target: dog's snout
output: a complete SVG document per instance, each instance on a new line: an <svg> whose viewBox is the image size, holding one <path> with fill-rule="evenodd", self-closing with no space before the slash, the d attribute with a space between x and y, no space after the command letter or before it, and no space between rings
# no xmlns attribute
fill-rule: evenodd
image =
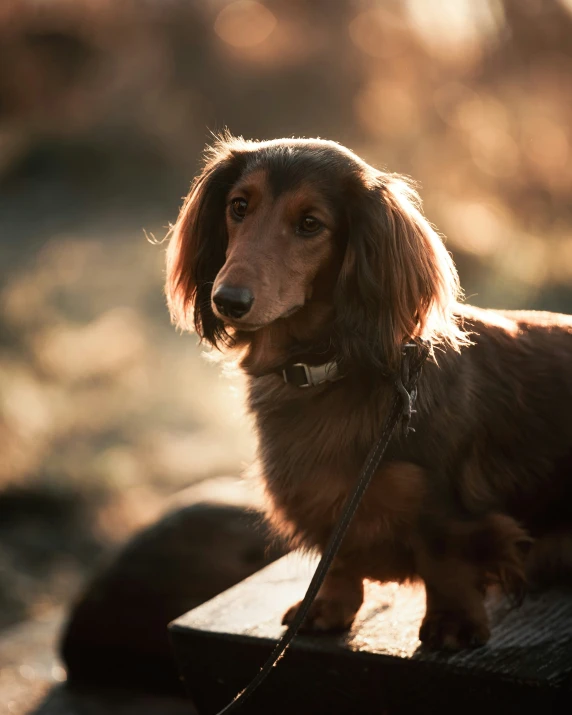
<svg viewBox="0 0 572 715"><path fill-rule="evenodd" d="M251 291L247 288L229 286L222 284L216 290L213 294L213 301L221 314L232 318L240 318L248 313L254 301L254 297Z"/></svg>

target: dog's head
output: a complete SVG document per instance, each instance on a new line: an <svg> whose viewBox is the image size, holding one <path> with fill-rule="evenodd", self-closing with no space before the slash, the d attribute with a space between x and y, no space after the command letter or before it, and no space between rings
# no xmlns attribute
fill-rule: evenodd
<svg viewBox="0 0 572 715"><path fill-rule="evenodd" d="M421 213L418 196L410 183L400 176L377 171L347 149L331 141L288 139L260 142L246 141L226 136L208 151L205 167L194 182L173 229L168 250L166 290L172 317L181 327L193 327L208 343L232 345L238 335L244 341L246 335L319 305L340 362L396 366L402 341L419 336L456 344L460 338L452 313L459 291L456 270L442 242Z"/></svg>

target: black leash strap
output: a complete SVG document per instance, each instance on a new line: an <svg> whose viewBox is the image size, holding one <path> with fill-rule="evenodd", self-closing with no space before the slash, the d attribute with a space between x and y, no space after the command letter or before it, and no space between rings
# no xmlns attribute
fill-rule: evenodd
<svg viewBox="0 0 572 715"><path fill-rule="evenodd" d="M369 452L354 489L345 502L341 515L321 558L304 597L291 623L254 679L233 700L215 715L226 715L239 709L267 677L282 657L304 621L314 600L337 553L351 521L372 478L382 459L400 418L404 418L407 434L409 421L416 392L416 387L423 363L429 352L428 344L421 342L404 344L402 355L401 374L395 378L396 393L391 405L382 433ZM415 360L411 362L411 354L415 349L418 353Z"/></svg>

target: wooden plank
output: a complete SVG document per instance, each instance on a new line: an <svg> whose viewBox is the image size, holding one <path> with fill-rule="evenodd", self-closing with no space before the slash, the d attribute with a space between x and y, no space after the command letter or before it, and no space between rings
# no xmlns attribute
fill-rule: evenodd
<svg viewBox="0 0 572 715"><path fill-rule="evenodd" d="M425 605L423 587L367 584L366 600L350 633L342 635L299 636L246 708L244 713L377 713L446 712L473 713L511 713L520 708L541 713L572 713L572 596L554 591L527 597L520 608L511 608L501 596L489 597L487 605L494 632L488 645L480 649L456 654L429 653L422 648L417 636ZM285 557L208 602L171 623L171 635L182 676L201 713L210 714L227 703L253 677L283 630L279 620L286 608L302 597L316 563L295 554Z"/></svg>

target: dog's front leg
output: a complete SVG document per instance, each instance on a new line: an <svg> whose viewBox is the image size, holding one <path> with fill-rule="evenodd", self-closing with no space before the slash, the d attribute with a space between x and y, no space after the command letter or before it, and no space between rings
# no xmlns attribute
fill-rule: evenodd
<svg viewBox="0 0 572 715"><path fill-rule="evenodd" d="M419 636L421 641L429 648L439 650L457 650L477 647L485 644L490 636L488 618L484 605L485 590L481 570L468 562L450 557L433 557L426 553L419 559L419 573L425 582L426 592L426 613L421 626Z"/></svg>
<svg viewBox="0 0 572 715"><path fill-rule="evenodd" d="M333 563L319 591L301 628L302 631L341 631L349 628L362 604L364 596L363 577L352 566L347 559L336 558ZM299 608L301 601L289 608L283 617L282 624L289 625Z"/></svg>
<svg viewBox="0 0 572 715"><path fill-rule="evenodd" d="M523 596L525 585L525 556L530 547L531 539L525 530L510 516L499 513L491 513L485 517L472 521L445 521L445 526L439 526L440 536L435 540L438 531L433 530L433 539L427 534L418 542L415 555L418 575L425 581L427 596L427 611L420 630L420 639L431 648L454 650L482 645L488 641L490 633L484 601L487 583L499 583L505 592L518 599Z"/></svg>

